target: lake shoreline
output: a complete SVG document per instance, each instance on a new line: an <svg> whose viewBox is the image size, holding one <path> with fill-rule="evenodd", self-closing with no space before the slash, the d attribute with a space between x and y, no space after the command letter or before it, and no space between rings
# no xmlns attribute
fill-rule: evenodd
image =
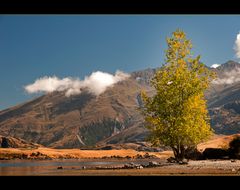
<svg viewBox="0 0 240 190"><path fill-rule="evenodd" d="M173 156L172 151L154 152L137 151L132 149L110 150L91 150L69 149L54 149L41 147L33 149L13 148L0 148L0 175L7 176L30 176L35 175L40 176L44 175L55 176L63 175L84 176L99 176L112 175L129 176L150 175L235 175L240 176L240 160L201 160L195 161L191 160L186 164L168 163L166 158ZM150 166L150 162L158 163Z"/></svg>
<svg viewBox="0 0 240 190"><path fill-rule="evenodd" d="M122 176L170 176L179 176L186 175L188 176L195 175L199 176L204 175L221 175L240 176L240 160L203 160L195 161L191 160L186 164L182 165L174 163L169 163L164 159L130 159L132 160L124 159L105 159L99 158L97 159L88 159L50 160L8 160L0 161L0 175L3 176L71 176L113 176L117 175ZM138 166L136 165L143 165L147 167L137 167L127 168L123 166L128 165L132 165ZM158 163L159 165L148 167L150 162L154 163Z"/></svg>

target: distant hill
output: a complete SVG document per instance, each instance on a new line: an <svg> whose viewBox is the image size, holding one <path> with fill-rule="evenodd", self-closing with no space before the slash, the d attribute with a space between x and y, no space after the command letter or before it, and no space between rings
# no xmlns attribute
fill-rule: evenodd
<svg viewBox="0 0 240 190"><path fill-rule="evenodd" d="M2 136L0 134L0 148L35 148L42 147L44 146L35 143L31 143L19 138L8 137Z"/></svg>
<svg viewBox="0 0 240 190"><path fill-rule="evenodd" d="M148 132L144 126L143 118L138 109L142 102L140 96L140 90L145 89L150 95L154 92L148 83L157 69L147 69L131 73L131 77L124 81L118 83L112 87L107 89L104 93L97 97L84 91L82 94L69 97L65 96L64 92L54 92L5 110L0 111L0 134L7 137L14 137L21 138L30 142L38 143L48 147L59 148L85 148L95 146L103 147L109 144L115 145L120 144L136 144L140 142L144 142ZM224 84L223 81L240 68L240 64L233 61L229 61L214 69L219 77L218 83L212 84L211 89L206 92L206 97L208 101L208 107L211 118L211 124L216 133L221 134L231 134L240 133L240 115L239 111L240 93L240 82L236 81L230 84Z"/></svg>

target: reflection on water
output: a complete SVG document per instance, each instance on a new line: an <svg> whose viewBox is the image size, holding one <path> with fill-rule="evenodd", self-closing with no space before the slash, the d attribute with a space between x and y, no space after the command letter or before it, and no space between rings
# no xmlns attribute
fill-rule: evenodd
<svg viewBox="0 0 240 190"><path fill-rule="evenodd" d="M0 163L0 175L44 175L53 172L58 173L64 171L62 170L58 170L57 167L61 166L65 169L79 169L79 170L84 166L88 167L101 166L105 166L122 165L130 162L128 161L93 161L71 160L61 160L57 161L49 160L45 161L27 160L1 160ZM138 160L140 161L134 161L134 163L148 164L147 163L147 162L143 160Z"/></svg>
<svg viewBox="0 0 240 190"><path fill-rule="evenodd" d="M93 165L107 165L117 163L115 162L97 162L73 161L27 161L29 160L23 161L15 160L13 161L0 161L0 169L4 167L26 167L43 166L60 166L58 165L65 166L70 166Z"/></svg>

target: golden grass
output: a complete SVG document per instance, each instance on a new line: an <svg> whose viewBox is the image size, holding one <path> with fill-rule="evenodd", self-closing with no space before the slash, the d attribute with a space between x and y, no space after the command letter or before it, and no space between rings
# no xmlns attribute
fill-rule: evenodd
<svg viewBox="0 0 240 190"><path fill-rule="evenodd" d="M240 136L240 134L235 134L233 135L227 135L229 136L223 135L216 135L212 137L213 138L208 141L203 143L202 143L197 146L200 151L202 151L207 148L228 148L229 142L236 136Z"/></svg>
<svg viewBox="0 0 240 190"><path fill-rule="evenodd" d="M42 154L46 155L53 159L64 158L74 158L78 159L85 158L98 158L116 156L123 157L130 156L128 157L133 157L137 155L137 154L142 155L146 154L148 152L139 152L131 149L113 150L90 150L70 149L56 149L46 148L30 149L26 149L6 148L0 148L0 154L25 154L29 156L33 153L37 153L38 152ZM159 158L166 158L172 155L172 151L163 151L165 152L153 153L149 153L149 155L154 155L158 157Z"/></svg>
<svg viewBox="0 0 240 190"><path fill-rule="evenodd" d="M28 156L26 157L32 158L31 154L36 153L34 154L39 154L39 153L49 157L53 159L66 158L81 159L92 158L113 157L113 156L118 157L135 157L138 155L145 155L147 152L149 155L153 155L159 158L163 158L165 159L173 155L172 151L154 152L149 152L137 151L132 149L110 150L91 150L69 149L57 149L42 147L40 147L35 149L19 148L0 148L0 157L5 158L11 157L11 155L19 155L24 154ZM236 135L231 135L227 136L223 135L215 135L213 138L206 142L198 145L198 150L202 151L206 148L228 148L229 141L230 142ZM34 158L38 158L37 156ZM240 134L238 134L239 137L240 135Z"/></svg>

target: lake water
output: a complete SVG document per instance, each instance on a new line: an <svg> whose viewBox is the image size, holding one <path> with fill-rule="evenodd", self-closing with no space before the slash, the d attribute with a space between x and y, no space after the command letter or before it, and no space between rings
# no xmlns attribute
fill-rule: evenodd
<svg viewBox="0 0 240 190"><path fill-rule="evenodd" d="M143 160L134 160L136 161L126 160L123 161L119 160L112 161L92 160L56 160L45 160L41 161L31 160L4 160L0 161L0 176L9 175L30 175L28 176L35 175L57 175L68 170L73 170L81 172L83 170L82 168L84 165L87 169L92 168L96 166L119 166L131 162L138 164L148 164L149 161ZM59 166L63 167L63 170L56 168L61 167Z"/></svg>

